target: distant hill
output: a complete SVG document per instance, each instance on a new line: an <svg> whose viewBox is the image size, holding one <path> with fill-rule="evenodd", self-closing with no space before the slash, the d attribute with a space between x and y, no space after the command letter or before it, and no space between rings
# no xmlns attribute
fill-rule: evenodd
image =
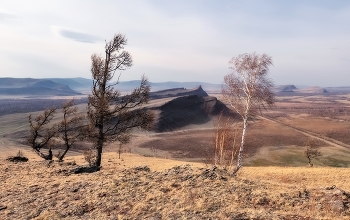
<svg viewBox="0 0 350 220"><path fill-rule="evenodd" d="M161 98L171 97L180 96L193 95L204 96L208 96L208 95L203 89L201 86L197 86L199 87L193 89L177 88L163 90L152 92L151 91L150 96L152 99Z"/></svg>
<svg viewBox="0 0 350 220"><path fill-rule="evenodd" d="M76 90L80 90L90 89L92 85L92 80L90 79L80 78L82 77L79 77L75 78L49 78L47 79L57 83L63 84L68 86L72 89Z"/></svg>
<svg viewBox="0 0 350 220"><path fill-rule="evenodd" d="M292 92L297 89L294 85L278 85L280 86L276 86L275 89L276 92Z"/></svg>
<svg viewBox="0 0 350 220"><path fill-rule="evenodd" d="M57 83L47 79L39 79L25 78L21 79L13 78L0 78L0 95L25 95L32 96L30 95L37 96L64 96L77 95L82 94L71 89L69 86L63 84Z"/></svg>
<svg viewBox="0 0 350 220"><path fill-rule="evenodd" d="M302 89L297 90L298 93L318 93L316 94L321 93L327 93L329 92L325 89L321 87L317 86L312 86L314 87L310 87Z"/></svg>
<svg viewBox="0 0 350 220"><path fill-rule="evenodd" d="M170 81L168 82L150 82L151 90L152 91L166 90L172 88L193 88L201 86L205 90L209 92L221 92L221 84L215 84L200 82L174 82ZM62 84L67 85L71 88L78 91L83 91L90 90L92 85L92 80L83 78L47 78L54 82ZM121 81L114 87L123 92L129 92L140 85L141 80L133 80L129 81ZM112 84L116 82L112 82Z"/></svg>
<svg viewBox="0 0 350 220"><path fill-rule="evenodd" d="M49 80L56 83L69 86L72 89L81 92L86 92L90 90L92 85L92 80L84 78L78 77L76 78L47 78L43 79L23 78L0 78L0 88L18 88L25 87L32 84L37 82L39 80ZM201 86L208 92L221 92L221 84L215 84L200 82L174 82L168 81L170 82L150 82L151 87L151 91L155 91L164 90L172 88L193 88ZM129 92L140 85L141 80L133 80L129 81L121 81L114 87L123 92ZM112 84L116 82L112 82Z"/></svg>
<svg viewBox="0 0 350 220"><path fill-rule="evenodd" d="M213 84L201 82L159 82L155 83L150 81L151 91L168 90L166 89L177 88L181 88L185 89L189 88L193 88L201 86L205 91L210 92L220 92L221 90L221 84ZM120 82L114 87L117 89L121 91L132 91L132 90L140 85L140 80L135 80L131 81L128 81Z"/></svg>
<svg viewBox="0 0 350 220"><path fill-rule="evenodd" d="M325 88L328 92L333 93L350 93L350 86L345 86L343 87L327 87Z"/></svg>
<svg viewBox="0 0 350 220"><path fill-rule="evenodd" d="M18 88L25 87L39 81L39 79L27 78L0 78L0 88Z"/></svg>
<svg viewBox="0 0 350 220"><path fill-rule="evenodd" d="M291 94L289 93L296 94L324 94L329 92L324 88L318 86L308 87L297 88L296 86L292 85L279 85L274 88L274 91L278 94Z"/></svg>
<svg viewBox="0 0 350 220"><path fill-rule="evenodd" d="M193 88L201 86L206 92L221 92L222 86L221 84L214 84L202 82L166 82L152 83L151 81L151 87L152 91L160 90L164 89L175 88Z"/></svg>
<svg viewBox="0 0 350 220"><path fill-rule="evenodd" d="M62 87L60 94L68 94L72 92L80 92L86 94L91 91L92 81L91 79L77 77L75 78L48 78L44 79L22 78L0 78L0 89L1 94L6 94L3 88L20 88L27 87L39 81L45 80L49 80L55 83L68 86L70 88L67 90ZM201 86L203 90L209 93L220 93L222 84L217 84L201 82L178 82L168 81L166 82L150 82L152 92L163 90L168 90L174 88L187 90L189 88L195 88ZM329 87L323 88L319 87L315 87L288 85L278 85L273 89L277 94L286 95L289 93L306 93L308 94L313 93L317 94L332 93L350 93L350 86L346 87ZM115 88L122 92L129 92L140 85L140 80L132 80L130 81L120 81L116 86L115 84ZM15 92L16 91L7 91L8 94L26 93L28 88ZM46 91L39 91L33 92L36 94L41 92L49 94L53 92L48 90ZM116 82L112 82L112 84Z"/></svg>

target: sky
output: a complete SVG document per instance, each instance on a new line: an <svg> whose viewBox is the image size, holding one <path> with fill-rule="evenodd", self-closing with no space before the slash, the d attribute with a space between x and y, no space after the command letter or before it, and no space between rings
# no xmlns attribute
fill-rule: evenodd
<svg viewBox="0 0 350 220"><path fill-rule="evenodd" d="M235 56L245 53L269 54L273 60L269 75L276 84L281 85L287 84L317 86L350 86L350 1L343 0L219 0L100 0L0 0L0 77L61 78L79 77L90 78L91 54L103 54L105 42L111 40L115 34L122 33L128 40L128 45L124 48L133 56L133 67L121 73L120 81L137 80L144 74L153 82L177 81L181 82L192 81L215 83L222 83L224 76L230 73L229 62Z"/></svg>

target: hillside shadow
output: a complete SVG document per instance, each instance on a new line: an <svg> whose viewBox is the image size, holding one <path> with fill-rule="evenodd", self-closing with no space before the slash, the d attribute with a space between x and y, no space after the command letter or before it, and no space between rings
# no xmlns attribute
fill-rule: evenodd
<svg viewBox="0 0 350 220"><path fill-rule="evenodd" d="M206 97L194 95L185 96L176 98L170 101L159 107L154 108L161 111L160 116L156 125L155 130L158 132L164 132L176 130L192 124L198 125L206 123L210 121L212 117L218 115L222 112L227 115L234 115L226 106L215 97L207 96Z"/></svg>

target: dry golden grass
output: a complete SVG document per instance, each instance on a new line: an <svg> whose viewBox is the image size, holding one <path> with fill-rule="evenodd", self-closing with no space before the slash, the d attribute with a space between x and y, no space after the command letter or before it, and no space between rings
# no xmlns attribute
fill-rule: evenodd
<svg viewBox="0 0 350 220"><path fill-rule="evenodd" d="M43 161L37 161L16 164L1 160L0 183L0 213L1 219L180 219L350 219L349 207L350 195L343 191L349 192L350 184L344 179L350 175L350 170L337 168L243 167L236 177L231 176L229 171L206 167L202 164L194 163L187 165L183 162L147 157L131 154L122 154L122 159L117 159L117 153L105 153L103 157L103 166L101 171L89 174L74 174L69 171L76 167L73 162L84 163L82 156L70 157L62 164L55 162L49 165ZM325 189L334 185L334 189Z"/></svg>
<svg viewBox="0 0 350 220"><path fill-rule="evenodd" d="M163 171L171 168L175 166L180 166L188 164L189 165L202 168L205 167L205 164L201 163L190 162L173 160L166 159L147 156L143 156L135 154L129 153L121 153L121 159L117 159L119 155L115 152L109 152L103 154L102 158L103 162L103 167L107 169L115 169L113 168L122 169L127 169L135 167L143 166L147 166L153 171ZM71 162L75 161L75 163L80 164L87 164L83 156L73 156L71 157L67 157L66 162Z"/></svg>

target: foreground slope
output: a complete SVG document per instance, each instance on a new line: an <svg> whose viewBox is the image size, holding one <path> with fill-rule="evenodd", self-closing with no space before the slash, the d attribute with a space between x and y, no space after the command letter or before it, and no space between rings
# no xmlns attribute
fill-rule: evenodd
<svg viewBox="0 0 350 220"><path fill-rule="evenodd" d="M227 171L211 167L206 167L193 163L185 166L183 162L139 156L131 154L123 154L120 161L115 154L104 154L104 163L100 172L88 174L74 174L70 171L76 166L73 161L81 162L82 157L67 158L66 163L59 164L55 162L49 165L45 162L32 162L16 164L1 160L0 183L0 215L2 219L158 219L207 219L211 218L222 219L349 219L350 215L349 209L350 195L349 196L350 184L343 179L350 174L350 170L338 168L256 168L244 167L237 177L232 177Z"/></svg>

